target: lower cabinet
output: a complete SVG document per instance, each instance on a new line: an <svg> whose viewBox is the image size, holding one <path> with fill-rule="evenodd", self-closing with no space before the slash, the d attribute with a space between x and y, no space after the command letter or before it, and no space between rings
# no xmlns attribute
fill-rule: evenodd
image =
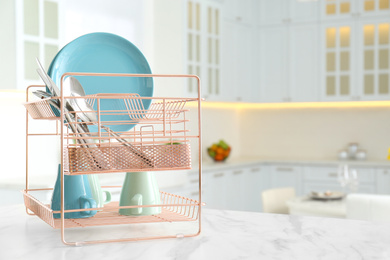
<svg viewBox="0 0 390 260"><path fill-rule="evenodd" d="M270 165L269 168L269 173L271 180L270 184L270 188L272 188L293 187L299 196L302 192L302 166L298 165L288 165L282 164L284 165Z"/></svg>
<svg viewBox="0 0 390 260"><path fill-rule="evenodd" d="M202 180L202 202L206 203L206 207L209 208L244 211L262 211L262 205L261 192L267 189L285 187L294 187L298 196L308 194L313 191L342 191L343 189L339 177L337 164L317 165L264 163L260 163L245 165L229 169L225 168L217 170L207 169L203 171ZM350 169L355 169L358 177L358 183L356 192L363 193L371 193L390 194L390 168L363 167L350 165ZM188 173L188 181L187 185L170 189L166 191L197 200L199 199L199 189L198 172Z"/></svg>
<svg viewBox="0 0 390 260"><path fill-rule="evenodd" d="M377 193L375 168L358 167L350 166L349 169L352 170L356 170L356 174L357 178L355 180L353 176L346 180L339 173L339 168L338 164L333 166L308 166L304 167L303 182L303 194L307 194L313 191L328 191L326 190L335 191L355 192L366 193Z"/></svg>
<svg viewBox="0 0 390 260"><path fill-rule="evenodd" d="M222 209L246 211L255 211L262 212L261 197L261 191L269 186L269 176L266 171L266 166L254 165L254 166L250 166L220 171L210 172L204 172L203 176L204 180L203 193L203 199L207 206L211 208Z"/></svg>
<svg viewBox="0 0 390 260"><path fill-rule="evenodd" d="M378 168L376 171L377 190L378 193L381 194L390 194L390 168Z"/></svg>

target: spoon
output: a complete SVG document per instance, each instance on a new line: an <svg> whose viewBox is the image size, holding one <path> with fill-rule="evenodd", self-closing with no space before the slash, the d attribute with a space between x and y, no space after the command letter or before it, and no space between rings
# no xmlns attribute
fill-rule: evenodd
<svg viewBox="0 0 390 260"><path fill-rule="evenodd" d="M88 136L89 131L88 127L84 124L73 124L70 122L75 122L74 115L68 112L73 112L74 110L72 106L69 102L65 101L65 115L66 120L69 124L69 126L74 133L80 133ZM59 89L54 82L46 72L43 67L38 58L36 58L37 63L39 67L37 71L39 75L46 85L50 91L52 96L60 96L61 91L60 93ZM92 148L97 147L92 140L88 140L83 138L75 140L83 147ZM100 168L107 166L107 162L96 159L92 151L87 151L93 160L96 164L98 168L102 169ZM57 101L49 99L48 101L52 106L60 111L60 99L55 100ZM33 94L37 95L41 94L41 99L43 94L44 93L37 91ZM98 149L94 152L101 153L100 149ZM104 158L102 154L98 157Z"/></svg>
<svg viewBox="0 0 390 260"><path fill-rule="evenodd" d="M82 121L86 122L90 122L95 125L99 125L97 123L98 119L95 111L89 103L87 103L85 99L71 99L70 101L73 107L78 107L80 111L78 115ZM82 97L86 96L85 92L80 82L75 78L69 75L64 81L64 96ZM110 129L109 127L101 125L100 127L115 137L115 139L122 143L124 146L128 147L131 152L135 154L143 160L147 165L154 167L153 161L144 153L140 151L133 146L124 139L120 137L120 135Z"/></svg>

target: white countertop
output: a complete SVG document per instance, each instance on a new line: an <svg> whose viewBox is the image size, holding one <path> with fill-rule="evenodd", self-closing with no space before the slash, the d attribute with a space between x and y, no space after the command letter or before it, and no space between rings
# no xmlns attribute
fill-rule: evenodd
<svg viewBox="0 0 390 260"><path fill-rule="evenodd" d="M390 225L362 221L257 213L204 209L202 217L202 232L199 236L192 238L169 239L159 240L89 245L79 247L65 246L60 240L60 230L54 230L41 220L34 216L28 216L25 212L23 205L14 205L0 208L1 219L0 226L0 259L84 259L160 259L301 259L390 259ZM124 225L118 232L123 232L127 230Z"/></svg>

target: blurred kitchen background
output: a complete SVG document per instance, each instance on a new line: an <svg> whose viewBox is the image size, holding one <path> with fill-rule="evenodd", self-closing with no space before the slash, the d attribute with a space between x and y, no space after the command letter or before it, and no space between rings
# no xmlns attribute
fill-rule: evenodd
<svg viewBox="0 0 390 260"><path fill-rule="evenodd" d="M23 188L25 177L25 110L22 104L25 100L25 88L32 84L42 84L35 70L35 57L39 57L47 69L54 55L67 43L82 35L93 32L108 32L118 34L135 44L147 58L153 73L196 74L202 79L202 95L206 100L203 105L203 126L204 200L209 207L243 210L262 211L261 192L268 189L282 187L292 187L297 195L302 196L314 191L343 190L338 170L343 163L357 170L359 186L354 192L377 194L390 194L390 164L386 161L390 140L390 65L390 13L389 0L142 0L83 0L1 0L0 5L0 113L2 142L0 172L0 204L22 202L22 195L16 191ZM30 147L40 147L29 159L39 171L32 173L35 177L31 184L36 187L54 185L59 157L59 142L54 136L52 141L34 140ZM175 174L159 173L160 187L193 197L197 197L197 185L193 185L194 172ZM180 82L181 86L156 81L156 96L192 96L196 94L195 81ZM229 157L224 163L214 163L205 149L222 138L233 148ZM356 143L365 155L360 159L339 160L339 154L351 143ZM38 122L37 129L54 127L50 122ZM109 184L110 180L106 175L101 178ZM198 161L194 156L193 165Z"/></svg>

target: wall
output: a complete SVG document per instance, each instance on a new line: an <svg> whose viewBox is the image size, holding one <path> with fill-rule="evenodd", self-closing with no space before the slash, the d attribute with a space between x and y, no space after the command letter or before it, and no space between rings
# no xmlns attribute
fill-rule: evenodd
<svg viewBox="0 0 390 260"><path fill-rule="evenodd" d="M291 109L247 109L241 111L241 146L242 156L258 156L266 158L289 159L336 159L338 151L344 148L350 142L358 142L362 148L367 151L369 160L386 160L387 151L390 146L390 108L379 108L309 108L301 109L295 108Z"/></svg>
<svg viewBox="0 0 390 260"><path fill-rule="evenodd" d="M64 23L65 43L67 43L78 37L88 33L97 32L107 32L119 35L127 39L137 46L142 52L142 47L144 43L144 2L136 0L116 0L112 1L96 0L86 0L82 1L74 0L67 0L63 2L64 12Z"/></svg>

